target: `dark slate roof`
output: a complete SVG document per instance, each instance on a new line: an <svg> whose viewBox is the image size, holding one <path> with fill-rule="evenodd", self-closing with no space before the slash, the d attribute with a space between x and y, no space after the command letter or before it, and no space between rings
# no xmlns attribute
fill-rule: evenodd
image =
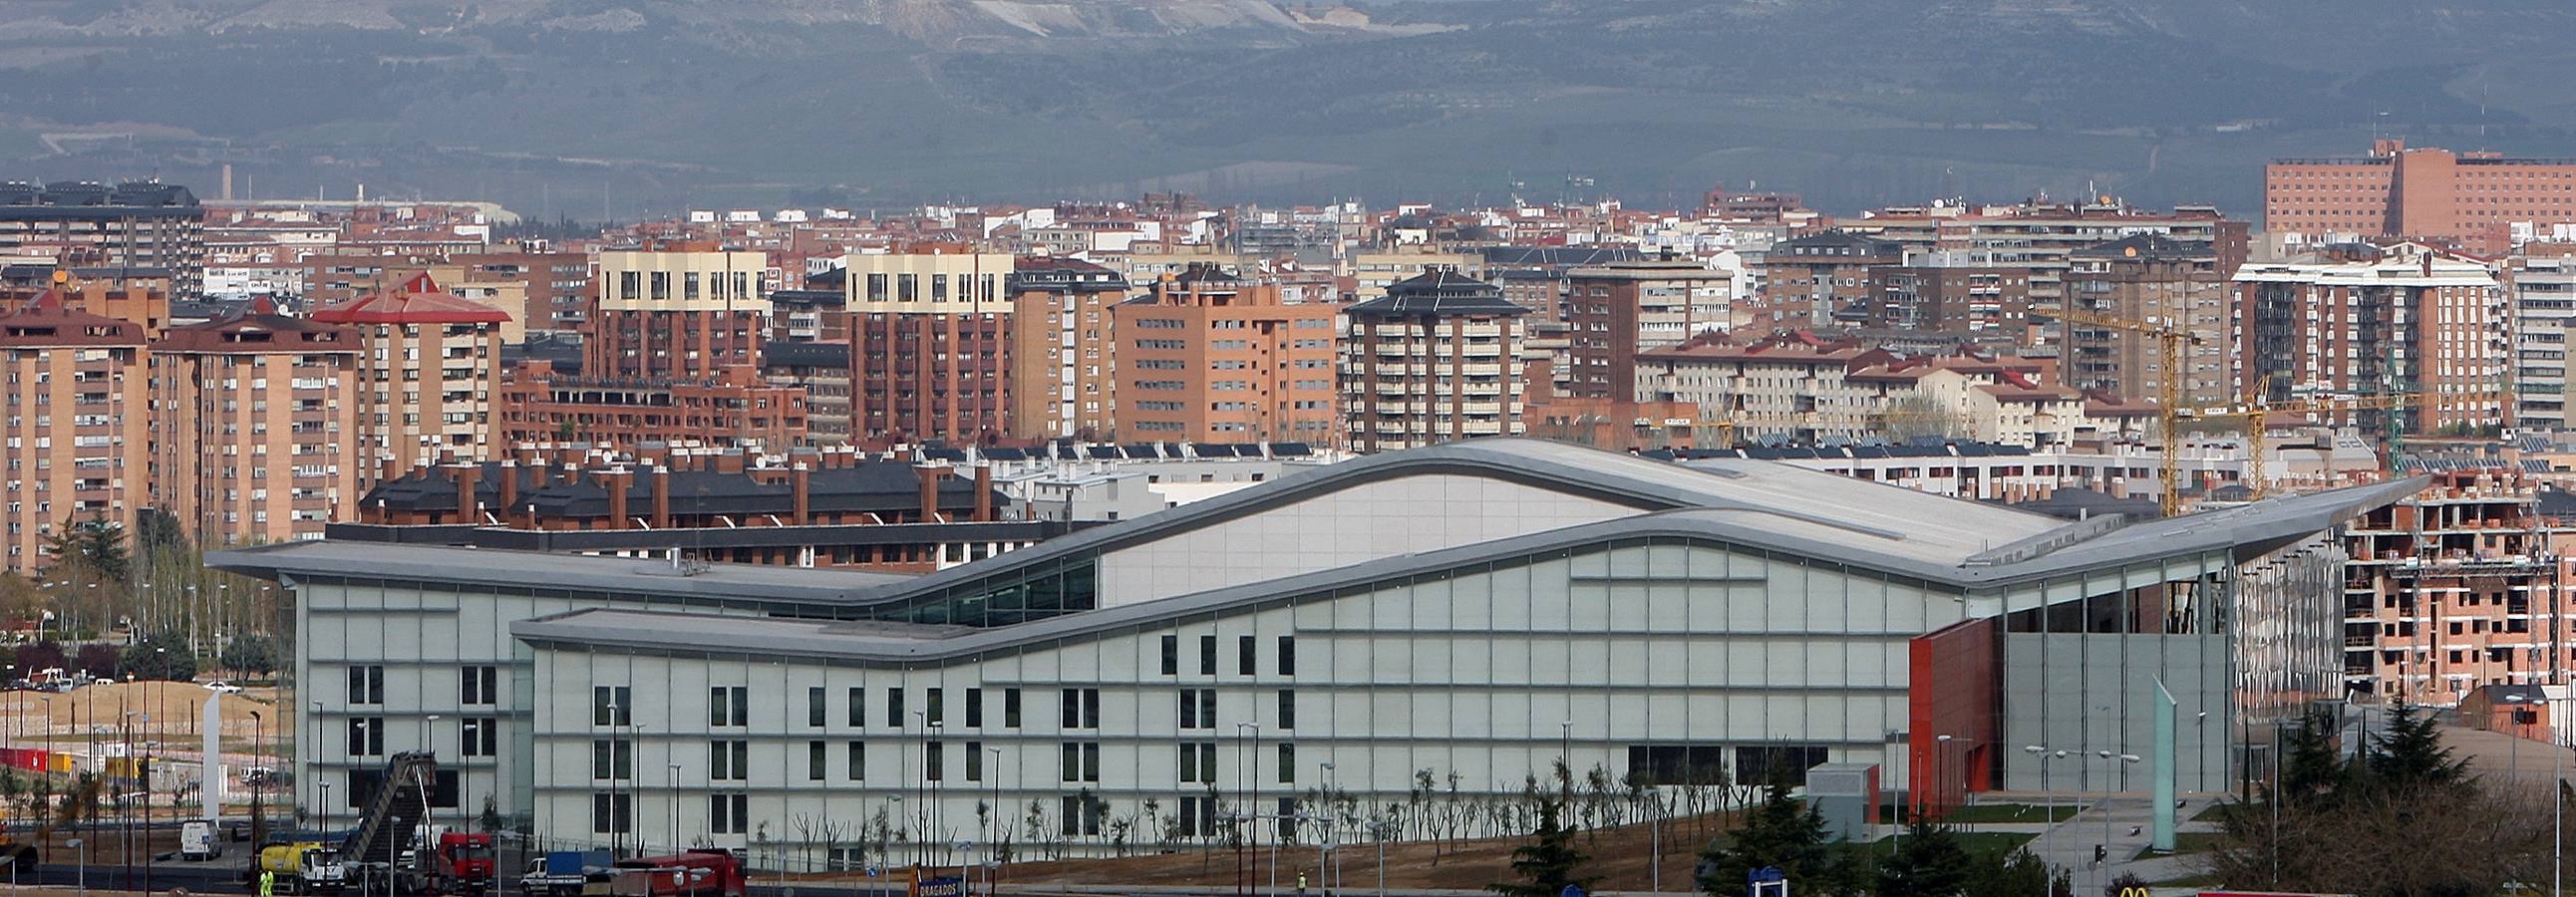
<svg viewBox="0 0 2576 897"><path fill-rule="evenodd" d="M1901 244L1840 230L1828 230L1775 243L1766 255L1772 257L1820 256L1828 257L1898 256L1903 252Z"/></svg>
<svg viewBox="0 0 2576 897"><path fill-rule="evenodd" d="M2543 488L2537 495L2537 512L2545 516L2562 517L2576 516L2576 493L2556 488Z"/></svg>
<svg viewBox="0 0 2576 897"><path fill-rule="evenodd" d="M867 462L844 468L831 466L810 472L808 508L819 513L909 511L919 508L919 479L909 463ZM671 512L684 515L713 514L740 516L791 513L794 507L791 483L762 484L745 474L695 470L671 471ZM608 489L592 476L567 485L558 477L541 486L535 484L547 471L531 467L512 467L520 477L519 506L552 517L606 517L609 511ZM416 470L401 478L380 484L361 500L366 506L415 511L447 510L457 507L455 483L447 474L428 475ZM968 510L974 506L974 485L971 478L951 476L941 481L939 502L943 509ZM653 469L638 466L627 493L629 515L651 514ZM475 487L479 503L487 509L500 506L500 462L485 462Z"/></svg>
<svg viewBox="0 0 2576 897"><path fill-rule="evenodd" d="M1499 287L1467 276L1450 267L1440 266L1387 286L1386 296L1348 307L1344 313L1356 317L1372 317L1443 315L1520 315L1530 311L1504 299Z"/></svg>
<svg viewBox="0 0 2576 897"><path fill-rule="evenodd" d="M1483 247L1481 253L1488 267L1506 266L1523 267L1570 267L1596 265L1642 258L1641 253L1632 246L1621 244L1550 247L1500 246Z"/></svg>
<svg viewBox="0 0 2576 897"><path fill-rule="evenodd" d="M766 341L761 345L762 364L769 367L832 368L847 369L851 363L851 352L848 344L840 342L798 341Z"/></svg>
<svg viewBox="0 0 2576 897"><path fill-rule="evenodd" d="M2046 498L2009 504L2013 508L2070 520L2119 514L2133 520L2148 520L2161 516L2161 507L2154 498L2140 496L2116 497L2100 491L2085 488L2063 487L2055 490Z"/></svg>
<svg viewBox="0 0 2576 897"><path fill-rule="evenodd" d="M91 182L43 184L28 182L0 183L0 220L89 220L129 216L163 218L197 218L204 214L197 199L186 187L142 180L111 185Z"/></svg>

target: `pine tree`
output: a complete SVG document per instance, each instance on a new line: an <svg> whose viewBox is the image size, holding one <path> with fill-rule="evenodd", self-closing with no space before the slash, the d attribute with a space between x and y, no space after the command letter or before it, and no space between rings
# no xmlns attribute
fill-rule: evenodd
<svg viewBox="0 0 2576 897"><path fill-rule="evenodd" d="M2330 798L2342 787L2347 777L2347 770L2334 746L2331 716L2321 712L2306 715L2297 729L2290 732L2283 748L2285 758L2280 785L2282 799L2292 805Z"/></svg>
<svg viewBox="0 0 2576 897"><path fill-rule="evenodd" d="M1879 865L1877 897L1957 897L1966 891L1973 862L1950 828L1917 819L1909 828L1895 852Z"/></svg>
<svg viewBox="0 0 2576 897"><path fill-rule="evenodd" d="M1699 887L1708 894L1729 897L1744 893L1748 872L1766 867L1778 868L1793 884L1832 873L1834 857L1828 847L1825 826L1819 812L1790 796L1787 783L1774 780L1763 803L1745 813L1737 829L1721 843L1714 842L1701 854Z"/></svg>
<svg viewBox="0 0 2576 897"><path fill-rule="evenodd" d="M2466 779L2465 767L2442 742L2436 719L2418 712L2412 705L2400 704L2391 713L2386 733L2374 738L2374 749L2368 757L2368 771L2376 787L2390 791L2409 791L2424 787L2440 787L2458 784Z"/></svg>
<svg viewBox="0 0 2576 897"><path fill-rule="evenodd" d="M1978 854L1973 859L1972 871L1965 891L1967 897L2073 897L2071 878L2068 873L2055 869L2025 846L2014 850L2009 854Z"/></svg>
<svg viewBox="0 0 2576 897"><path fill-rule="evenodd" d="M1572 833L1560 825L1561 800L1543 800L1539 806L1540 817L1535 843L1515 848L1510 868L1522 879L1518 882L1492 884L1487 889L1503 897L1557 897L1569 886L1588 888L1597 878L1577 875L1590 858L1576 847Z"/></svg>

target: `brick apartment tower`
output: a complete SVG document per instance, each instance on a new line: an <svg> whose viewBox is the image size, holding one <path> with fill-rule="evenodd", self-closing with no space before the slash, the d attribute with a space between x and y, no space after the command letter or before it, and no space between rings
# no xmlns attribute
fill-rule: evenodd
<svg viewBox="0 0 2576 897"><path fill-rule="evenodd" d="M201 547L320 539L327 524L354 512L362 466L357 448L359 334L348 327L283 316L264 298L236 317L172 329L151 346L152 504L172 514Z"/></svg>
<svg viewBox="0 0 2576 897"><path fill-rule="evenodd" d="M2416 243L2402 243L2365 257L2247 266L2234 276L2237 380L2275 400L2301 395L2379 395L2394 392L2429 394L2397 410L2361 412L2364 421L2383 431L2401 423L2405 433L2422 434L2460 426L2482 428L2513 425L2511 403L2486 395L2506 389L2512 344L2510 299L2498 270L2484 260Z"/></svg>
<svg viewBox="0 0 2576 897"><path fill-rule="evenodd" d="M1523 318L1531 311L1506 300L1497 286L1464 276L1452 267L1438 266L1387 287L1385 297L1346 307L1340 378L1348 448L1364 452L1409 448L1480 436L1518 435L1524 432Z"/></svg>
<svg viewBox="0 0 2576 897"><path fill-rule="evenodd" d="M596 379L702 379L717 376L724 368L759 364L764 314L769 310L764 283L766 253L720 250L715 244L682 242L640 250L616 250L600 252L596 299L592 316L584 325L583 376Z"/></svg>
<svg viewBox="0 0 2576 897"><path fill-rule="evenodd" d="M359 489L373 486L388 465L403 471L435 458L443 449L465 459L487 457L492 449L503 329L510 319L504 311L447 294L427 275L417 275L395 289L319 310L308 317L314 322L349 326L358 333L356 458Z"/></svg>
<svg viewBox="0 0 2576 897"><path fill-rule="evenodd" d="M2348 524L2345 593L2345 680L2349 691L2391 702L2450 704L2471 688L2489 685L2531 686L2562 683L2576 663L2576 642L2571 642L2566 593L2568 560L2551 544L2552 524L2539 511L2539 484L2516 469L2499 468L2437 472L2426 490L2406 500L2370 511Z"/></svg>
<svg viewBox="0 0 2576 897"><path fill-rule="evenodd" d="M2098 316L2156 323L2202 337L2198 343L2184 346L2187 369L2176 382L2182 403L2195 406L2227 404L2243 398L2228 359L2235 303L2214 244L2143 234L2071 252L2066 274L2067 300L2075 309ZM2166 356L2162 341L2133 331L2085 324L2064 324L2066 347L2062 377L2070 387L2105 390L2123 402L2160 401L2169 372L2163 370Z"/></svg>
<svg viewBox="0 0 2576 897"><path fill-rule="evenodd" d="M1569 270L1565 303L1571 334L1567 357L1571 370L1558 373L1570 397L1630 403L1636 402L1637 353L1685 343L1696 333L1731 327L1731 277L1694 261L1665 258L1615 262Z"/></svg>
<svg viewBox="0 0 2576 897"><path fill-rule="evenodd" d="M847 256L845 289L849 314L851 439L854 443L873 444L938 439L960 444L985 442L1010 433L1012 299L1004 293L1004 280L1014 271L1015 258L1005 254L954 252L913 253Z"/></svg>
<svg viewBox="0 0 2576 897"><path fill-rule="evenodd" d="M1150 294L1112 307L1117 349L1118 421L1121 439L1210 442L1289 441L1330 445L1340 424L1335 405L1335 307L1282 304L1278 286L1240 281L1211 264L1194 263L1186 271L1155 281Z"/></svg>
<svg viewBox="0 0 2576 897"><path fill-rule="evenodd" d="M1116 355L1110 308L1127 297L1126 280L1108 268L1077 260L1049 257L1024 257L1008 281L1013 303L1011 436L1027 439L1075 438L1107 440L1117 433Z"/></svg>
<svg viewBox="0 0 2576 897"><path fill-rule="evenodd" d="M104 520L130 529L146 494L149 401L144 328L138 324L64 308L58 296L49 291L0 314L0 366L6 373L5 431L0 431L0 447L5 447L5 505L0 505L0 541L6 541L0 569L31 575L53 563L45 553L46 539L68 521Z"/></svg>
<svg viewBox="0 0 2576 897"><path fill-rule="evenodd" d="M2472 252L2497 256L2511 249L2513 225L2528 224L2545 240L2551 225L2576 223L2576 160L2505 157L2497 153L2407 147L2401 139L2376 140L2367 157L2279 158L2265 168L2265 224L2270 232L2293 232L2314 237L2330 234L2418 238L2451 241Z"/></svg>

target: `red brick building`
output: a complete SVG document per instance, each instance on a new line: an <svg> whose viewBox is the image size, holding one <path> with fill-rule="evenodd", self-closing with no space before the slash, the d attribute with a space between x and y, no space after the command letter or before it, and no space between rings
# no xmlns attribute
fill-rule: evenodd
<svg viewBox="0 0 2576 897"><path fill-rule="evenodd" d="M937 439L958 443L986 443L1009 434L1011 321L1006 304L996 304L993 311L958 313L863 312L850 315L850 412L853 442L871 445Z"/></svg>
<svg viewBox="0 0 2576 897"><path fill-rule="evenodd" d="M800 387L770 385L753 366L727 367L704 379L668 379L565 377L544 374L536 366L522 366L501 392L499 435L502 445L537 442L583 442L629 445L652 441L682 441L720 447L744 447L776 452L807 442L805 391Z"/></svg>
<svg viewBox="0 0 2576 897"><path fill-rule="evenodd" d="M2357 157L2277 159L2266 167L2265 219L2267 230L2315 235L2334 233L2443 240L2481 254L2499 255L2509 250L2513 224L2548 225L2576 222L2576 159L2513 158L2490 152L2459 152L2436 148L2408 148L2402 140L2376 140L2369 155Z"/></svg>
<svg viewBox="0 0 2576 897"><path fill-rule="evenodd" d="M1118 367L1116 372L1120 437L1140 440L1209 442L1292 441L1331 446L1337 440L1335 307L1283 304L1278 286L1240 281L1212 265L1194 263L1187 271L1157 280L1151 294L1112 307Z"/></svg>
<svg viewBox="0 0 2576 897"><path fill-rule="evenodd" d="M5 448L6 503L0 507L6 551L0 568L27 574L50 566L45 539L68 520L101 519L130 529L146 495L149 399L144 328L140 325L63 307L59 297L49 292L0 314L0 368L7 383L0 448Z"/></svg>
<svg viewBox="0 0 2576 897"><path fill-rule="evenodd" d="M316 539L357 496L362 464L358 441L359 333L347 327L279 315L264 297L242 315L170 330L152 345L150 364L153 402L151 490L154 504L177 518L199 545L209 546Z"/></svg>
<svg viewBox="0 0 2576 897"><path fill-rule="evenodd" d="M2506 361L2511 355L2511 299L2497 267L2483 259L2417 243L2402 243L2368 252L2372 257L2247 265L2234 274L2234 382L2240 390L2282 400L2297 395L2378 395L2391 392L2422 393L2430 398L2409 403L2404 410L2361 413L2383 427L2403 423L2405 432L2419 434L2459 428L2492 428L2512 425L2512 401L2495 398L2510 385Z"/></svg>

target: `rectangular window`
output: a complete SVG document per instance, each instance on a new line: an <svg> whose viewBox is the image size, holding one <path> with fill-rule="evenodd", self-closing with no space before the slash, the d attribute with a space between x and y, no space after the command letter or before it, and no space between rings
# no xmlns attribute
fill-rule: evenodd
<svg viewBox="0 0 2576 897"><path fill-rule="evenodd" d="M594 726L631 725L631 689L626 686L594 686Z"/></svg>
<svg viewBox="0 0 2576 897"><path fill-rule="evenodd" d="M1161 672L1165 675L1177 675L1178 667L1178 643L1176 635L1164 635L1160 638L1161 656Z"/></svg>
<svg viewBox="0 0 2576 897"><path fill-rule="evenodd" d="M1238 637L1238 674L1245 676L1252 676L1256 674L1256 637L1248 635Z"/></svg>
<svg viewBox="0 0 2576 897"><path fill-rule="evenodd" d="M822 727L826 725L827 709L826 693L823 687L816 686L808 688L808 727Z"/></svg>
<svg viewBox="0 0 2576 897"><path fill-rule="evenodd" d="M904 718L905 706L905 696L902 687L888 688L886 696L888 726L898 729L903 729L907 725Z"/></svg>
<svg viewBox="0 0 2576 897"><path fill-rule="evenodd" d="M1202 635L1199 640L1199 672L1203 675L1216 675L1218 667L1217 647L1219 642L1215 635Z"/></svg>
<svg viewBox="0 0 2576 897"><path fill-rule="evenodd" d="M926 781L942 781L944 773L944 744L938 741L925 742L924 753L924 777Z"/></svg>
<svg viewBox="0 0 2576 897"><path fill-rule="evenodd" d="M853 728L863 727L865 714L864 689L860 687L849 687L846 693L846 713L847 725Z"/></svg>
<svg viewBox="0 0 2576 897"><path fill-rule="evenodd" d="M865 759L865 744L860 741L848 741L845 749L847 766L846 778L850 781L864 781Z"/></svg>
<svg viewBox="0 0 2576 897"><path fill-rule="evenodd" d="M1217 725L1217 689L1199 689L1199 721L1201 729L1215 729Z"/></svg>
<svg viewBox="0 0 2576 897"><path fill-rule="evenodd" d="M467 757L488 757L497 756L497 717L466 717L461 722L461 753Z"/></svg>
<svg viewBox="0 0 2576 897"><path fill-rule="evenodd" d="M965 725L970 728L980 728L983 724L983 707L982 688L968 688L965 692Z"/></svg>
<svg viewBox="0 0 2576 897"><path fill-rule="evenodd" d="M827 742L820 740L811 740L808 744L808 781L825 781L828 775L828 751Z"/></svg>
<svg viewBox="0 0 2576 897"><path fill-rule="evenodd" d="M1083 689L1062 689L1061 729L1099 729L1099 690L1095 688Z"/></svg>
<svg viewBox="0 0 2576 897"><path fill-rule="evenodd" d="M633 795L621 792L615 793L601 793L593 794L593 830L595 834L620 834L632 832L632 803Z"/></svg>
<svg viewBox="0 0 2576 897"><path fill-rule="evenodd" d="M634 771L633 741L625 739L593 739L592 776L593 780L632 780Z"/></svg>
<svg viewBox="0 0 2576 897"><path fill-rule="evenodd" d="M713 834L746 834L749 827L748 819L747 794L709 794L709 828Z"/></svg>
<svg viewBox="0 0 2576 897"><path fill-rule="evenodd" d="M1004 709L1004 724L1006 728L1016 729L1022 726L1021 690L1017 688L1006 688L1003 695Z"/></svg>
<svg viewBox="0 0 2576 897"><path fill-rule="evenodd" d="M748 740L716 740L710 742L708 768L710 781L744 781L749 778Z"/></svg>
<svg viewBox="0 0 2576 897"><path fill-rule="evenodd" d="M746 686L716 686L709 689L709 724L713 727L723 727L727 726L742 727L748 725L748 698Z"/></svg>
<svg viewBox="0 0 2576 897"><path fill-rule="evenodd" d="M1089 783L1096 783L1100 781L1100 768L1101 744L1094 742L1083 744L1082 757L1082 781Z"/></svg>
<svg viewBox="0 0 2576 897"><path fill-rule="evenodd" d="M1100 711L1101 699L1100 690L1096 688L1082 689L1083 705L1082 727L1088 729L1100 729Z"/></svg>
<svg viewBox="0 0 2576 897"><path fill-rule="evenodd" d="M930 725L944 725L944 689L936 687L925 689L925 715L926 723Z"/></svg>
<svg viewBox="0 0 2576 897"><path fill-rule="evenodd" d="M348 671L349 691L349 704L354 705L380 705L384 703L384 667L380 665L351 666Z"/></svg>
<svg viewBox="0 0 2576 897"><path fill-rule="evenodd" d="M490 665L466 665L462 670L460 700L463 705L491 705L497 703L497 667Z"/></svg>
<svg viewBox="0 0 2576 897"><path fill-rule="evenodd" d="M1294 784L1296 763L1294 744L1284 742L1277 745L1278 764L1278 783L1283 784Z"/></svg>
<svg viewBox="0 0 2576 897"><path fill-rule="evenodd" d="M381 756L383 752L384 719L380 717L354 717L349 720L348 735L349 754L354 757L368 757Z"/></svg>
<svg viewBox="0 0 2576 897"><path fill-rule="evenodd" d="M981 742L971 741L964 744L964 780L972 782L979 782L983 780L983 747Z"/></svg>
<svg viewBox="0 0 2576 897"><path fill-rule="evenodd" d="M1195 689L1181 689L1178 694L1178 727L1182 730L1193 730L1199 728L1198 717L1198 703Z"/></svg>
<svg viewBox="0 0 2576 897"><path fill-rule="evenodd" d="M1060 747L1060 780L1068 783L1080 781L1080 744L1075 742L1063 742Z"/></svg>
<svg viewBox="0 0 2576 897"><path fill-rule="evenodd" d="M1198 754L1195 744L1184 743L1177 746L1178 752L1178 780L1184 784L1193 784L1199 781L1198 762Z"/></svg>
<svg viewBox="0 0 2576 897"><path fill-rule="evenodd" d="M1295 657L1293 636L1283 635L1277 637L1277 652L1278 674L1284 676L1293 676L1295 672Z"/></svg>
<svg viewBox="0 0 2576 897"><path fill-rule="evenodd" d="M1296 727L1295 694L1294 689L1280 689L1278 695L1277 727L1283 730L1292 730Z"/></svg>

